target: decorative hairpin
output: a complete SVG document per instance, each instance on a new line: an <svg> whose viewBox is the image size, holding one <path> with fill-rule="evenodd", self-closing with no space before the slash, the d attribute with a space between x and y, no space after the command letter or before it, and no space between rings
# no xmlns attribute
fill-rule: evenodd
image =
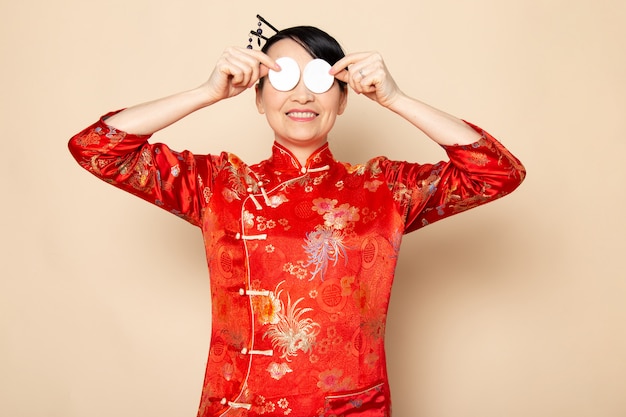
<svg viewBox="0 0 626 417"><path fill-rule="evenodd" d="M268 38L263 34L263 30L262 25L264 24L274 31L276 33L279 31L271 24L261 16L258 13L256 16L258 20L259 20L257 24L258 28L255 30L250 30L250 34L256 37L258 46L261 47L261 39L267 42ZM253 39L251 35L248 39L249 42L248 49L253 49L253 44L252 46Z"/></svg>

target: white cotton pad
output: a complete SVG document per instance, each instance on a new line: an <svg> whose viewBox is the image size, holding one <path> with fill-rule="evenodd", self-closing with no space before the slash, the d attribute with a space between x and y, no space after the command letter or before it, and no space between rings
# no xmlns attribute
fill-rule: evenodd
<svg viewBox="0 0 626 417"><path fill-rule="evenodd" d="M323 59L314 59L307 64L303 73L303 79L306 86L312 92L320 94L329 90L334 83L335 78L329 72L331 65Z"/></svg>
<svg viewBox="0 0 626 417"><path fill-rule="evenodd" d="M276 90L283 91L288 91L294 88L298 84L300 77L300 69L297 63L293 58L287 57L281 57L276 59L276 63L281 67L281 71L270 70L268 74L269 81Z"/></svg>

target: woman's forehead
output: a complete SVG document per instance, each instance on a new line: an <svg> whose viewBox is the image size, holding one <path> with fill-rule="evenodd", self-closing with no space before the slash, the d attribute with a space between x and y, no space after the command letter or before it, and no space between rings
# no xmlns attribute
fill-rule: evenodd
<svg viewBox="0 0 626 417"><path fill-rule="evenodd" d="M275 59L275 58L287 56L298 60L300 59L308 61L314 58L301 44L292 39L287 38L280 40L271 46L267 52L267 55Z"/></svg>

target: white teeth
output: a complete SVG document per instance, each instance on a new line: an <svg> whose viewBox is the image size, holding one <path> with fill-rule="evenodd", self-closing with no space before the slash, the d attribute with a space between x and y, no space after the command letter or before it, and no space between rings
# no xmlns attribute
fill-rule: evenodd
<svg viewBox="0 0 626 417"><path fill-rule="evenodd" d="M289 112L288 115L295 118L312 118L316 116L316 114L312 112Z"/></svg>

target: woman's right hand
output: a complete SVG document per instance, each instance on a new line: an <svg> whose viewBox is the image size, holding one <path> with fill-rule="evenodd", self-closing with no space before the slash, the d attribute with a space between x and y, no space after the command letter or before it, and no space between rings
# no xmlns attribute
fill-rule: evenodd
<svg viewBox="0 0 626 417"><path fill-rule="evenodd" d="M222 54L218 60L213 71L208 79L201 87L209 97L209 101L213 103L228 98L233 97L253 86L261 78L267 75L271 68L279 72L280 68L275 61L263 52L251 49L236 47L228 47Z"/></svg>

